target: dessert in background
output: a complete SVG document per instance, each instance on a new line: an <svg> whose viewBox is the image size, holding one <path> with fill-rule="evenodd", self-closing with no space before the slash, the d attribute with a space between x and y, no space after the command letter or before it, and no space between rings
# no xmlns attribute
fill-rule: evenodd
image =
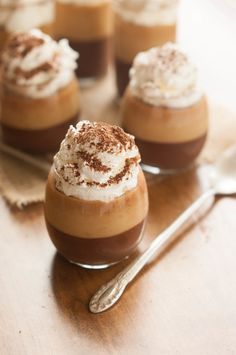
<svg viewBox="0 0 236 355"><path fill-rule="evenodd" d="M115 60L117 87L119 96L122 96L129 82L129 76L128 74L134 58L139 52L144 51L152 47L162 45L169 41L174 42L176 37L176 25L178 0L114 0L115 22L115 31L114 35L115 49Z"/></svg>
<svg viewBox="0 0 236 355"><path fill-rule="evenodd" d="M28 32L14 34L9 40L2 54L2 81L1 104L2 108L0 120L2 131L4 141L9 144L18 148L31 152L41 153L55 151L59 148L60 143L68 129L69 125L77 122L80 109L78 84L74 72L78 55L68 45L68 41L64 39L58 43L53 40L47 35L38 30L31 30Z"/></svg>
<svg viewBox="0 0 236 355"><path fill-rule="evenodd" d="M107 72L110 57L111 45L111 39L113 32L113 20L112 15L111 0L57 0L56 11L56 27L55 31L57 39L64 37L68 38L71 46L74 50L78 51L80 55L79 64L77 75L80 78L96 78L104 76Z"/></svg>
<svg viewBox="0 0 236 355"><path fill-rule="evenodd" d="M89 268L104 268L123 259L128 256L135 250L141 239L145 220L148 212L148 197L146 183L143 173L139 165L140 157L138 149L135 144L134 137L127 134L119 127L100 122L80 121L76 127L70 127L58 153L54 156L54 165L50 172L46 189L45 216L48 231L52 241L59 252L70 261Z"/></svg>
<svg viewBox="0 0 236 355"><path fill-rule="evenodd" d="M55 4L53 0L0 0L0 52L9 35L14 32L23 31L27 31L33 28L40 28L42 31L51 35L53 34L53 28L55 16Z"/></svg>
<svg viewBox="0 0 236 355"><path fill-rule="evenodd" d="M134 135L141 154L143 163L151 166L155 166L165 170L172 170L186 168L193 162L200 152L206 139L208 124L207 104L206 99L199 85L197 69L184 53L174 44L169 43L161 47L153 48L145 52L139 53L134 60L133 66L130 72L130 83L126 91L123 102L122 113L122 124L125 130Z"/></svg>

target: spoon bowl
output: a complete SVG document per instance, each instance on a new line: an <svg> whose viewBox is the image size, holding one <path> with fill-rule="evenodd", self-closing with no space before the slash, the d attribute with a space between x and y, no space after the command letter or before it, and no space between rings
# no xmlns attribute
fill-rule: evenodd
<svg viewBox="0 0 236 355"><path fill-rule="evenodd" d="M215 193L219 195L230 195L236 193L236 147L234 146L224 152L220 157L212 168L211 177L210 175L211 183L212 187L215 189Z"/></svg>

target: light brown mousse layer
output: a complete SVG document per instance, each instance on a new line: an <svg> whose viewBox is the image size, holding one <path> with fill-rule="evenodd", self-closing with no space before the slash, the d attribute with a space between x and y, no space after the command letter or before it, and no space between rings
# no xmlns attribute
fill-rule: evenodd
<svg viewBox="0 0 236 355"><path fill-rule="evenodd" d="M0 30L0 51L2 50L6 42L11 34L12 33L10 33L6 31L2 28ZM43 25L39 27L40 30L45 33L51 36L55 35L54 34L54 25L53 23L50 23ZM0 10L1 12L1 8Z"/></svg>
<svg viewBox="0 0 236 355"><path fill-rule="evenodd" d="M133 189L125 193L121 196L109 202L97 201L89 201L73 197L69 197L58 191L55 187L55 179L52 170L49 175L46 189L45 212L45 217L47 221L58 230L78 238L89 238L93 239L111 237L122 233L132 228L143 221L146 217L148 212L148 196L145 178L140 167L137 186Z"/></svg>
<svg viewBox="0 0 236 355"><path fill-rule="evenodd" d="M111 36L113 32L113 18L112 14L111 1L101 1L101 3L88 5L74 4L65 4L58 1L56 7L56 20L55 33L57 38L66 37L73 41L92 41L100 39Z"/></svg>
<svg viewBox="0 0 236 355"><path fill-rule="evenodd" d="M160 46L169 41L174 42L176 38L176 25L166 25L146 26L133 23L125 21L119 14L115 14L115 31L114 35L115 55L120 60L127 63L131 63L136 55L140 52L156 46Z"/></svg>
<svg viewBox="0 0 236 355"><path fill-rule="evenodd" d="M46 98L38 99L31 98L20 96L5 90L3 90L1 98L2 107L1 118L1 122L9 127L16 128L14 129L40 130L53 127L55 125L59 125L75 116L80 110L79 90L77 81L74 78L70 83L55 94Z"/></svg>
<svg viewBox="0 0 236 355"><path fill-rule="evenodd" d="M208 129L208 111L206 97L204 96L195 104L191 106L183 108L173 108L161 106L157 107L147 104L132 94L130 89L128 88L125 93L121 109L122 125L125 130L138 138L146 141L164 143L182 143L196 139L205 135Z"/></svg>

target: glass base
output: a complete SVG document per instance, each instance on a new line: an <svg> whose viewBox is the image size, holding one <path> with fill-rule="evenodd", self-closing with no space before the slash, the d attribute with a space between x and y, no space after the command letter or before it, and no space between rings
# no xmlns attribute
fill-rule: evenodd
<svg viewBox="0 0 236 355"><path fill-rule="evenodd" d="M86 264L74 262L70 260L67 260L71 263L78 266L83 268L85 269L96 270L100 270L108 268L117 264L122 261L126 260L128 257L128 256L123 259L112 263L102 264L96 264L98 265L94 264L95 265L90 264Z"/></svg>
<svg viewBox="0 0 236 355"><path fill-rule="evenodd" d="M157 167L141 163L141 167L144 172L155 175L174 175L182 173L190 169L194 166L194 163L186 167L177 169L164 169Z"/></svg>
<svg viewBox="0 0 236 355"><path fill-rule="evenodd" d="M85 78L79 78L78 76L79 83L81 88L89 88L93 86L100 78L93 77Z"/></svg>

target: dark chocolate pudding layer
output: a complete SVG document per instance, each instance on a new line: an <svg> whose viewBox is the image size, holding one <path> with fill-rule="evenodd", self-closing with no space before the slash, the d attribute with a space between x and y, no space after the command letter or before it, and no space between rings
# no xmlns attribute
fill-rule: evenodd
<svg viewBox="0 0 236 355"><path fill-rule="evenodd" d="M111 38L105 38L100 40L88 41L79 41L81 42L70 41L70 46L79 53L78 66L76 73L79 78L95 78L104 76L107 72L111 56Z"/></svg>
<svg viewBox="0 0 236 355"><path fill-rule="evenodd" d="M181 143L162 143L146 141L140 139L136 137L135 141L140 151L142 158L142 162L145 164L158 167L162 169L180 169L188 167L197 157L202 149L204 144L206 140L207 135L206 134L198 138L187 142Z"/></svg>
<svg viewBox="0 0 236 355"><path fill-rule="evenodd" d="M117 58L115 60L116 82L117 84L118 96L121 97L122 97L125 91L125 90L129 83L129 71L132 65L132 63L127 63Z"/></svg>
<svg viewBox="0 0 236 355"><path fill-rule="evenodd" d="M54 152L58 150L63 139L70 125L74 125L78 122L79 114L78 114L66 121L61 124L53 126L49 128L45 129L26 130L13 128L5 124L1 124L2 134L4 142L12 146L29 152L36 153L45 153Z"/></svg>
<svg viewBox="0 0 236 355"><path fill-rule="evenodd" d="M101 265L114 263L120 261L135 251L142 237L142 232L144 227L145 221L143 221L124 233L106 238L98 238L94 239L90 238L81 238L72 236L64 233L56 229L56 228L46 221L46 225L51 239L57 250L67 259L73 262L80 264Z"/></svg>

